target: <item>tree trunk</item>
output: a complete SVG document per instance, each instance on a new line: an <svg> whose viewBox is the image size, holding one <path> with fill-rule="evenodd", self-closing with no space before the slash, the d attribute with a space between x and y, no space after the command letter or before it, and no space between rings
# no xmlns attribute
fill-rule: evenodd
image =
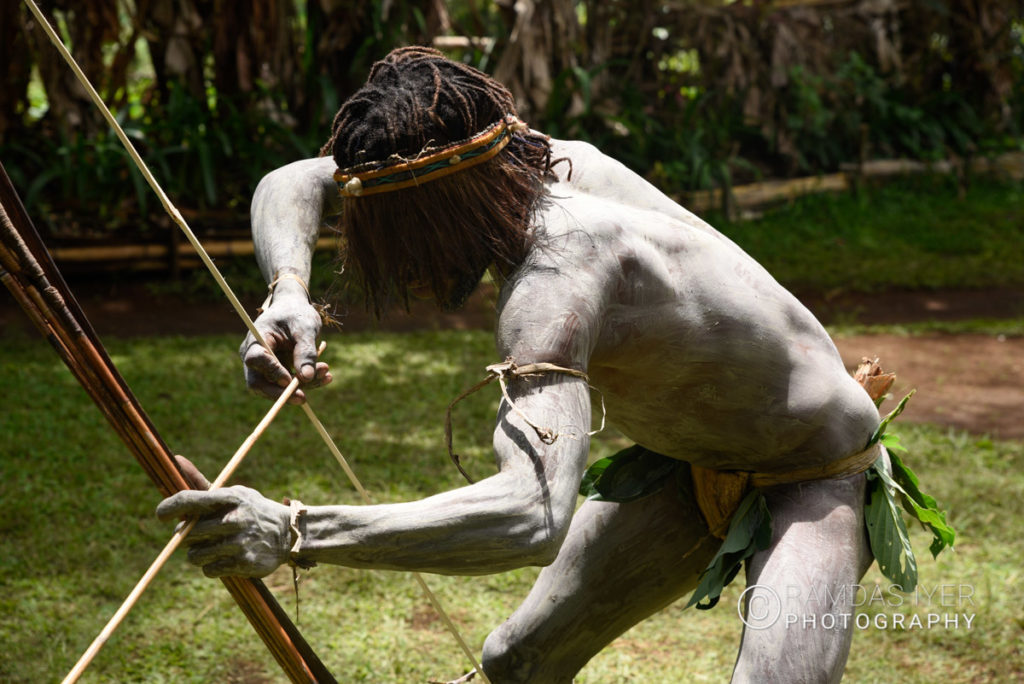
<svg viewBox="0 0 1024 684"><path fill-rule="evenodd" d="M28 47L23 25L22 12L28 12L20 3L5 2L0 4L0 62L2 70L4 97L0 98L0 144L4 143L21 125L21 118L28 107L27 88L31 73L31 61L28 57Z"/></svg>
<svg viewBox="0 0 1024 684"><path fill-rule="evenodd" d="M119 22L116 5L108 0L76 0L76 2L52 2L42 12L64 41L70 41L70 50L83 72L93 81L101 95L116 89L124 83L112 83L103 61L102 45L118 41ZM47 117L67 138L77 132L92 133L105 125L83 86L78 81L32 16L25 13L25 35L31 56L39 70L49 105ZM63 35L58 17L63 19L68 35Z"/></svg>
<svg viewBox="0 0 1024 684"><path fill-rule="evenodd" d="M149 42L151 59L155 74L155 84L163 102L167 102L171 81L182 85L187 93L198 102L206 103L206 93L203 70L203 61L207 50L203 15L194 0L137 0L137 18Z"/></svg>
<svg viewBox="0 0 1024 684"><path fill-rule="evenodd" d="M526 119L543 116L548 109L549 99L559 76L581 66L576 53L579 47L580 27L572 0L554 0L547 2L532 0L497 0L509 26L510 34L494 73L494 77L509 88L515 97L521 115ZM570 110L579 111L583 106L578 90L571 99Z"/></svg>

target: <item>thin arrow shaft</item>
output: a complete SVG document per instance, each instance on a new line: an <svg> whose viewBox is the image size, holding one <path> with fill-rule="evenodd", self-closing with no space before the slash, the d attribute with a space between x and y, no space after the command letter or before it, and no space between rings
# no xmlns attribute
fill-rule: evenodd
<svg viewBox="0 0 1024 684"><path fill-rule="evenodd" d="M169 558L196 524L196 520L192 520L178 530L154 561L115 613L62 681L62 684L72 684L77 681L113 633L119 626Z"/></svg>

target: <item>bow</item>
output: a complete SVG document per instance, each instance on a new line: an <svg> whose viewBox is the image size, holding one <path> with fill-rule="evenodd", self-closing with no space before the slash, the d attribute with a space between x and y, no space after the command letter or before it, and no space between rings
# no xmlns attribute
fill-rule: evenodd
<svg viewBox="0 0 1024 684"><path fill-rule="evenodd" d="M116 368L52 260L27 214L4 168L0 163L0 278L38 329L51 344L164 496L190 487L177 466L170 450ZM292 682L331 682L335 680L263 583L257 579L230 577L221 580Z"/></svg>

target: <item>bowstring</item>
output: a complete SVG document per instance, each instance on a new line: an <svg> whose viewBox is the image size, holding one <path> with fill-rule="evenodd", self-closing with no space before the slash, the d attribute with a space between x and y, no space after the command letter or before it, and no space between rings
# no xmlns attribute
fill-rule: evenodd
<svg viewBox="0 0 1024 684"><path fill-rule="evenodd" d="M155 178L124 131L80 67L33 0L24 0L40 25L117 136L142 175L159 199L166 212L184 234L250 333L270 354L274 353L195 234ZM370 496L330 435L309 404L308 400L301 406L307 417L345 473L365 504L373 504ZM490 684L481 665L433 592L419 572L412 572L413 577L484 683Z"/></svg>

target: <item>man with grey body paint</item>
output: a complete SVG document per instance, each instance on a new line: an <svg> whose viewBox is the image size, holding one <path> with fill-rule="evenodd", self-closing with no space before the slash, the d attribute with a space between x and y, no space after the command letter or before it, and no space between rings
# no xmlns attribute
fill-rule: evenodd
<svg viewBox="0 0 1024 684"><path fill-rule="evenodd" d="M368 207L373 179L398 180L423 158L462 162L489 145L500 147L494 158L434 181L425 172L411 187L382 195L392 203L430 201L500 162L517 170L540 138L548 147L538 182L538 198L521 217L530 234L518 259L487 262L500 286L495 361L544 362L581 371L604 397L609 423L651 451L709 469L773 474L826 465L862 451L880 419L871 399L846 371L834 345L811 313L736 245L635 174L587 143L547 139L512 122L512 109L486 115L484 125L438 138L457 125L442 96L414 94L439 122L399 158L358 151L296 162L267 174L252 199L252 226L257 258L267 282L275 281L272 299L256 323L276 355L247 338L241 347L250 389L277 397L293 365L306 390L332 378L314 347L322 323L306 292L314 244L324 220ZM591 401L587 378L555 373L508 383L517 412L502 402L493 436L498 472L482 481L417 501L365 506L310 506L302 521L300 560L354 567L481 575L529 565L545 566L531 592L514 614L485 640L482 664L491 682L568 682L604 646L633 625L691 592L721 541L710 533L687 479L631 503L587 501L576 512L577 492L588 459ZM778 596L780 613L820 617L837 609L815 597L840 594L857 583L872 561L863 520L865 475L781 485L764 490L773 520L773 543L747 563L747 582ZM243 486L216 492L182 491L160 504L161 517L203 516L190 537L189 559L210 575L264 576L292 558L291 510ZM828 630L750 616L744 629L733 682L839 682L852 639L852 624ZM401 89L416 60L431 55L429 66L447 83L470 77L429 50L376 65L366 87ZM455 302L464 274L409 273L405 291L423 286L443 303ZM553 441L543 439L523 417L560 435ZM367 97L359 116L371 118L378 101ZM374 267L364 256L356 272L364 275ZM357 242L359 226L353 224L344 239ZM420 222L394 230L426 231ZM334 176L343 159L352 172Z"/></svg>

